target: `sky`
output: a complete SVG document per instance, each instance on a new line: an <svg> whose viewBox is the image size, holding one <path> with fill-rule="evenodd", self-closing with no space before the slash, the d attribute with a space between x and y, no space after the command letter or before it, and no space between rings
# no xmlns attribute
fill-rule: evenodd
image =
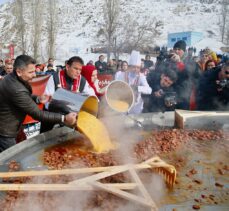
<svg viewBox="0 0 229 211"><path fill-rule="evenodd" d="M10 0L0 0L0 4L2 4Z"/></svg>

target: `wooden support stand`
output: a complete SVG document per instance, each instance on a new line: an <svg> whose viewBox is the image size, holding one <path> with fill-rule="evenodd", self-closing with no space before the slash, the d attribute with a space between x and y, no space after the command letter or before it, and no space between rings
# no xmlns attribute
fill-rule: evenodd
<svg viewBox="0 0 229 211"><path fill-rule="evenodd" d="M217 129L221 128L224 124L229 124L229 112L213 112L193 111L179 110L175 110L175 126L182 129Z"/></svg>
<svg viewBox="0 0 229 211"><path fill-rule="evenodd" d="M90 175L78 179L70 182L66 184L0 184L0 190L4 191L8 191L12 190L17 191L71 191L94 190L101 190L106 191L120 197L148 207L153 211L159 210L152 199L138 175L136 170L145 169L151 169L156 171L163 175L168 185L172 187L175 181L176 177L176 170L173 166L168 164L162 160L158 157L154 157L139 164L130 164L118 166L102 167L89 168L73 169L53 170L39 171L5 172L0 172L0 178L13 178L33 176L40 176L63 175L72 175L85 174L89 173ZM133 181L132 183L119 183L115 184L111 183L101 183L100 180L110 176L118 174L128 171ZM133 190L138 188L140 191L140 196L129 191Z"/></svg>

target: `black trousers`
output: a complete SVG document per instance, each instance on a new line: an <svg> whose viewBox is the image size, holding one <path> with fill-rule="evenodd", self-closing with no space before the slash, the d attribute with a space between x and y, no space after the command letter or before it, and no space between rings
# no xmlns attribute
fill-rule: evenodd
<svg viewBox="0 0 229 211"><path fill-rule="evenodd" d="M9 148L14 145L16 144L16 142L15 138L1 136L0 134L0 152L1 152L7 149L8 148Z"/></svg>
<svg viewBox="0 0 229 211"><path fill-rule="evenodd" d="M52 130L55 124L45 122L41 122L40 133L42 133Z"/></svg>
<svg viewBox="0 0 229 211"><path fill-rule="evenodd" d="M40 132L41 133L42 133L52 130L55 124L54 124L47 122L41 121ZM48 110L47 110L44 106L43 111L50 111Z"/></svg>
<svg viewBox="0 0 229 211"><path fill-rule="evenodd" d="M52 103L49 104L49 108L47 110L44 106L43 110L46 111L58 113L65 115L69 113L70 113L69 107L65 106L70 103L67 102L67 103L64 101L52 100ZM43 121L41 122L40 133L42 133L52 130L55 125L55 124L47 122L43 122ZM64 124L60 124L60 126L64 126Z"/></svg>

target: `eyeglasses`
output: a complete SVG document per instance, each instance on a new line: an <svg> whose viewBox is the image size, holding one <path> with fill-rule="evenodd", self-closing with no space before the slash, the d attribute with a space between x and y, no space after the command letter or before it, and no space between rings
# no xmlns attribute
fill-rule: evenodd
<svg viewBox="0 0 229 211"><path fill-rule="evenodd" d="M225 71L225 74L228 75L229 75L229 71Z"/></svg>

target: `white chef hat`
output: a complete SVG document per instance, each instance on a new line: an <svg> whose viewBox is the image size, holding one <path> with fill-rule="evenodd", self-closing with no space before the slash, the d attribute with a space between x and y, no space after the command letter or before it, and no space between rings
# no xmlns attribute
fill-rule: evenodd
<svg viewBox="0 0 229 211"><path fill-rule="evenodd" d="M129 60L129 65L136 66L140 66L141 65L141 61L140 52L138 51L133 50L131 53Z"/></svg>

